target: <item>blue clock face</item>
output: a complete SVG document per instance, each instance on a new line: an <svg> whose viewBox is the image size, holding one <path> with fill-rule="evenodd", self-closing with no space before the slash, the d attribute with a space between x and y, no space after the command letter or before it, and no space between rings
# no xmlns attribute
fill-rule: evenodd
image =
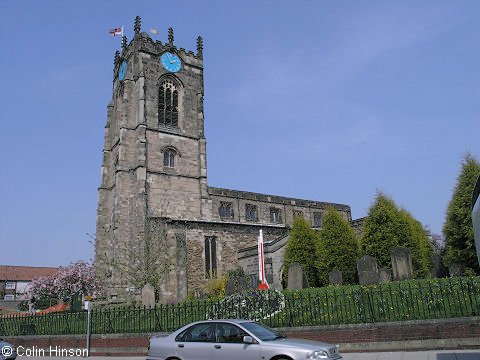
<svg viewBox="0 0 480 360"><path fill-rule="evenodd" d="M118 75L120 81L122 81L124 80L127 66L127 62L125 61L124 60L120 67Z"/></svg>
<svg viewBox="0 0 480 360"><path fill-rule="evenodd" d="M164 68L170 72L178 72L181 68L181 62L180 58L176 55L172 53L168 52L165 52L161 57L161 62Z"/></svg>

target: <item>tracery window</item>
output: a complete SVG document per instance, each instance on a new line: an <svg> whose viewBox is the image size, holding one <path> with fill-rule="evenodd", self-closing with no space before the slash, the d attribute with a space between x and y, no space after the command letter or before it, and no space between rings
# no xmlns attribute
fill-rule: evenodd
<svg viewBox="0 0 480 360"><path fill-rule="evenodd" d="M164 151L164 160L163 165L166 167L174 168L175 166L175 159L176 153L175 151L171 149L168 149Z"/></svg>
<svg viewBox="0 0 480 360"><path fill-rule="evenodd" d="M281 223L282 221L281 210L277 208L272 207L271 209L270 207L270 222L273 223Z"/></svg>
<svg viewBox="0 0 480 360"><path fill-rule="evenodd" d="M258 219L258 213L257 206L252 204L245 204L245 216L247 221L257 221Z"/></svg>
<svg viewBox="0 0 480 360"><path fill-rule="evenodd" d="M165 80L160 84L159 94L159 98L158 117L159 125L173 127L178 127L178 90L174 83L170 80Z"/></svg>
<svg viewBox="0 0 480 360"><path fill-rule="evenodd" d="M233 219L234 215L232 203L230 202L221 202L220 205L219 210L219 214L221 219Z"/></svg>
<svg viewBox="0 0 480 360"><path fill-rule="evenodd" d="M315 212L313 215L313 226L316 227L322 227L322 217L320 212Z"/></svg>
<svg viewBox="0 0 480 360"><path fill-rule="evenodd" d="M216 237L212 236L205 236L205 274L207 278L215 277L217 270L217 266Z"/></svg>

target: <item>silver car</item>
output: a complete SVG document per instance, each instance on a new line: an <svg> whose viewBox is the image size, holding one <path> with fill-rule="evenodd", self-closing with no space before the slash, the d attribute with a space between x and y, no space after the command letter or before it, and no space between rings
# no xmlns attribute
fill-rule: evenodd
<svg viewBox="0 0 480 360"><path fill-rule="evenodd" d="M147 360L272 360L305 360L328 359L342 360L336 346L316 341L297 339L289 339L264 325L250 320L209 320L197 322L187 325L167 336L155 336L151 338L148 353Z"/></svg>

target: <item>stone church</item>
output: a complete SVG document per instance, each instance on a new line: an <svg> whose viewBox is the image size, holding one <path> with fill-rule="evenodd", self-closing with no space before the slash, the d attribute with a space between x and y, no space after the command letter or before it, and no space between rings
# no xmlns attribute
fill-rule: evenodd
<svg viewBox="0 0 480 360"><path fill-rule="evenodd" d="M207 182L207 152L204 131L204 112L203 45L202 38L198 36L196 53L175 46L173 29L169 29L167 42L153 41L147 33L141 31L141 20L138 16L135 20L133 39L129 42L123 36L121 52L115 53L112 98L108 106L99 192L95 252L95 266L108 285L110 298L138 295L145 280L156 282L159 298L164 302L177 302L204 288L211 277L224 275L228 270L243 267L247 274L258 273L256 244L260 228L264 233L267 279L273 287L280 289L283 253L288 236L288 229L295 216L302 216L315 228L321 228L323 212L329 207L335 208L347 221L352 221L350 207L345 205L210 187Z"/></svg>

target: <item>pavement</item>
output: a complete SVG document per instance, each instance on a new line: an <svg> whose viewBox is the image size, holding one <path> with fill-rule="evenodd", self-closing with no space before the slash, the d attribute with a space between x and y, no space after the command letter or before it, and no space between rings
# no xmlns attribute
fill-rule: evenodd
<svg viewBox="0 0 480 360"><path fill-rule="evenodd" d="M357 353L342 353L344 360L480 360L480 349L476 350L450 350L428 351L415 351L409 352L405 351L393 352L379 352ZM16 360L38 360L42 359L59 360L71 360L75 357L33 357L19 356ZM145 360L145 357L100 357L94 356L92 357L88 357L89 360L111 360L117 358L121 360Z"/></svg>
<svg viewBox="0 0 480 360"><path fill-rule="evenodd" d="M345 360L480 360L480 349L478 350L453 350L423 351L401 352L403 351L395 352L383 352L361 353L341 353L341 354Z"/></svg>

